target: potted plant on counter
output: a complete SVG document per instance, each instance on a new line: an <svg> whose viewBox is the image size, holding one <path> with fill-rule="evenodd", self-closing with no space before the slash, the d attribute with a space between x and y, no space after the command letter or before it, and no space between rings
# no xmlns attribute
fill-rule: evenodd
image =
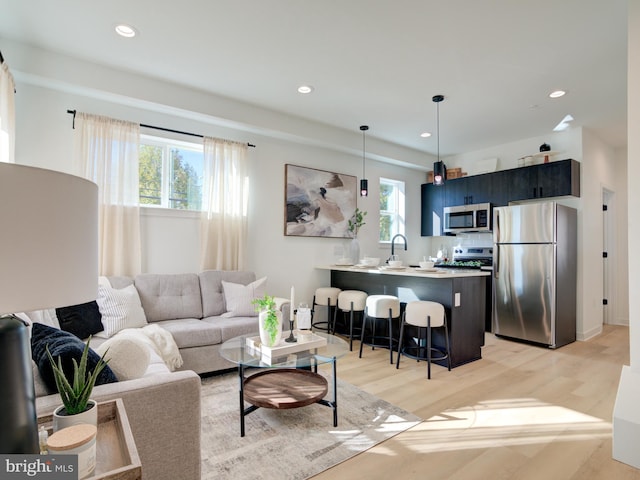
<svg viewBox="0 0 640 480"><path fill-rule="evenodd" d="M61 355L57 359L57 363L53 358L47 345L46 351L53 370L54 379L63 404L55 409L53 416L53 430L56 431L76 424L85 423L97 425L97 405L95 401L90 399L91 394L97 378L109 362L103 359L107 352L101 357L92 371L87 372L87 362L89 350L90 337L85 346L79 363L72 358L73 368L72 383L63 370Z"/></svg>
<svg viewBox="0 0 640 480"><path fill-rule="evenodd" d="M265 294L263 298L255 298L252 302L256 307L256 311L259 312L259 325L260 339L261 343L269 347L277 345L281 338L282 332L282 323L281 312L276 309L276 305L274 297Z"/></svg>

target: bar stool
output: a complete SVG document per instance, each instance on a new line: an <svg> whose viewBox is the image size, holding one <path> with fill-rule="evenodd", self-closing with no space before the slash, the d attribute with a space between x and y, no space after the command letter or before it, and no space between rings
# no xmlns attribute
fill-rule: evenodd
<svg viewBox="0 0 640 480"><path fill-rule="evenodd" d="M354 336L354 312L362 312L363 318L366 306L367 294L366 292L354 290L344 290L339 293L337 301L337 307L335 310L332 330L335 335L336 331L336 319L339 310L343 313L343 318L349 312L349 329L350 351L352 351L352 347ZM360 331L362 328L362 322L360 327Z"/></svg>
<svg viewBox="0 0 640 480"><path fill-rule="evenodd" d="M312 328L314 328L332 333L331 329L332 325L331 319L332 308L336 307L339 293L341 292L341 289L334 287L323 287L316 289L313 299L313 306L311 312L311 321ZM327 314L326 321L321 320L314 322L315 310L316 305L327 307Z"/></svg>
<svg viewBox="0 0 640 480"><path fill-rule="evenodd" d="M402 353L411 358L422 359L427 359L428 380L431 378L431 364L432 360L442 360L447 359L448 366L448 370L451 371L451 357L448 330L446 319L446 313L443 305L439 303L430 301L414 301L407 304L404 312L400 330L400 334L396 367L398 370ZM403 346L404 342L404 331L405 325L418 327L417 346ZM444 334L446 349L446 353L434 347L432 343L432 328L444 329ZM426 339L422 339L421 332L426 328ZM405 353L406 350L416 350L415 355ZM426 351L426 357L420 354L421 351ZM437 356L433 357L433 352L437 352Z"/></svg>
<svg viewBox="0 0 640 480"><path fill-rule="evenodd" d="M365 311L361 331L361 340L359 356L361 359L363 349L367 320L372 319L372 331L371 342L366 344L371 346L373 350L376 346L383 347L388 347L390 351L390 363L393 364L393 318L400 318L400 303L398 297L389 295L371 295L367 297ZM388 324L388 336L384 336L376 335L375 330L376 319L386 319ZM377 339L384 340L389 340L387 345L376 343Z"/></svg>

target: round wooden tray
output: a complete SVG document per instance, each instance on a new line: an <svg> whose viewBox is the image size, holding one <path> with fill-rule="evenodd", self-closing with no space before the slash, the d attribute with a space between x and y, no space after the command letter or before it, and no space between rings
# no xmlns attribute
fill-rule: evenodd
<svg viewBox="0 0 640 480"><path fill-rule="evenodd" d="M328 391L328 382L323 376L306 370L294 369L274 369L260 372L245 379L244 384L244 399L249 403L258 407L277 409L287 409L301 407L315 403L326 395Z"/></svg>

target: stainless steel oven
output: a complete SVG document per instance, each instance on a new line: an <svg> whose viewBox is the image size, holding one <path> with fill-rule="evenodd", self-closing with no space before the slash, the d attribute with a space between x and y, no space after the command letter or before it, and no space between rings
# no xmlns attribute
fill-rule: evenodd
<svg viewBox="0 0 640 480"><path fill-rule="evenodd" d="M444 225L443 232L448 233L479 232L491 232L492 228L492 215L490 202L479 204L464 205L449 207L445 207L443 211L444 217Z"/></svg>

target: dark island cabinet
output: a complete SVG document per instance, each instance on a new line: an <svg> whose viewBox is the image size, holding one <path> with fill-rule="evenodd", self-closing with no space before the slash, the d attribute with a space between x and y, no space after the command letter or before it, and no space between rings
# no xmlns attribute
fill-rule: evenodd
<svg viewBox="0 0 640 480"><path fill-rule="evenodd" d="M422 184L422 215L421 236L435 236L442 235L443 219L443 210L445 206L452 206L483 203L490 203L494 206L503 206L513 201L547 198L565 196L580 196L580 164L576 160L569 159L549 163L530 166L447 180L443 186L436 186L429 184Z"/></svg>

